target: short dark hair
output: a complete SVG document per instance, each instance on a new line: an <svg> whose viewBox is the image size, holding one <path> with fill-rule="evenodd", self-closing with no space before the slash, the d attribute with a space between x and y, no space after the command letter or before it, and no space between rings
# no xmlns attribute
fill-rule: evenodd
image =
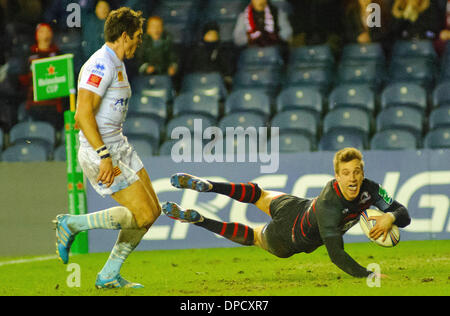
<svg viewBox="0 0 450 316"><path fill-rule="evenodd" d="M111 11L108 16L105 22L104 29L104 36L106 42L114 42L125 32L132 38L135 32L142 28L144 21L141 11L135 11L127 7L122 7L118 9Z"/></svg>

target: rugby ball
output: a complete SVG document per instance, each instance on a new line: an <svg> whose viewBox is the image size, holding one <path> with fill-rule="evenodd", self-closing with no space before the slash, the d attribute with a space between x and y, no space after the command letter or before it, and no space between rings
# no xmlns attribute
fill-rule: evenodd
<svg viewBox="0 0 450 316"><path fill-rule="evenodd" d="M400 239L400 235L398 227L395 225L392 226L392 228L388 234L385 241L383 243L383 235L376 240L369 237L369 233L372 228L376 225L376 220L369 220L370 217L383 215L385 213L381 211L373 209L367 209L361 213L359 222L362 230L367 237L375 243L381 246L386 247L393 247L399 243Z"/></svg>

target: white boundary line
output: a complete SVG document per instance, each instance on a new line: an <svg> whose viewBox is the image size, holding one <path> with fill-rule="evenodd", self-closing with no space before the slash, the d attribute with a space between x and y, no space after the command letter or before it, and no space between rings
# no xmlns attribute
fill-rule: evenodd
<svg viewBox="0 0 450 316"><path fill-rule="evenodd" d="M55 255L51 255L53 256L45 256L32 258L28 259L24 259L14 260L10 261L0 262L0 267L2 266L9 265L25 263L29 263L33 262L44 261L48 260L57 259L57 256Z"/></svg>

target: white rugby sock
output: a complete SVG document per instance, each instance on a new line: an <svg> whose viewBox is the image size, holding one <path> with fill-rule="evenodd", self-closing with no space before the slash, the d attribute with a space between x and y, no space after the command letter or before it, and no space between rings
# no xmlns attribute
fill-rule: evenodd
<svg viewBox="0 0 450 316"><path fill-rule="evenodd" d="M148 230L145 228L132 230L126 229L121 230L116 243L112 250L110 255L105 265L101 271L100 275L102 279L110 279L116 276L120 271L122 265L132 251L136 248L143 237Z"/></svg>
<svg viewBox="0 0 450 316"><path fill-rule="evenodd" d="M138 226L131 211L125 207L121 206L117 206L112 208L93 213L85 214L87 215L73 215L69 216L68 221L68 225L72 232L77 233L81 231L93 229L111 229L115 230L124 229L138 229Z"/></svg>

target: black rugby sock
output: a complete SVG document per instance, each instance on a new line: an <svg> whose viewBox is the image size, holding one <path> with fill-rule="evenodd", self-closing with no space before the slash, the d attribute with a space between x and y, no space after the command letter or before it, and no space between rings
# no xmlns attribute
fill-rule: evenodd
<svg viewBox="0 0 450 316"><path fill-rule="evenodd" d="M229 196L229 197L241 202L246 203L256 203L261 195L261 190L256 183L243 183L221 182L214 182L208 180L213 186L209 192L213 192Z"/></svg>
<svg viewBox="0 0 450 316"><path fill-rule="evenodd" d="M249 246L254 244L254 232L252 228L246 225L234 222L230 223L222 222L203 217L205 218L202 222L198 222L193 225L196 225L202 227L210 231L220 235L234 242L244 245Z"/></svg>

